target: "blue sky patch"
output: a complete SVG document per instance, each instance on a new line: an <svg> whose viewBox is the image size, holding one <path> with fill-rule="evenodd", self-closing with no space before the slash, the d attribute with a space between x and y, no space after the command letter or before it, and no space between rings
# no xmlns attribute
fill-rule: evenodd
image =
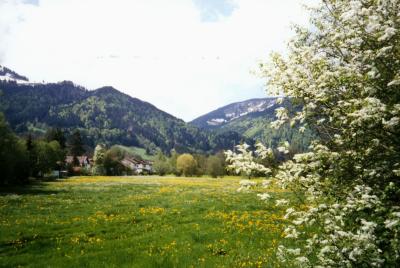
<svg viewBox="0 0 400 268"><path fill-rule="evenodd" d="M23 0L23 3L28 4L30 4L38 6L39 4L39 0Z"/></svg>
<svg viewBox="0 0 400 268"><path fill-rule="evenodd" d="M213 22L218 21L221 16L230 16L236 7L232 1L230 0L193 0L193 1L198 9L199 9L201 13L201 17L202 21L209 22Z"/></svg>

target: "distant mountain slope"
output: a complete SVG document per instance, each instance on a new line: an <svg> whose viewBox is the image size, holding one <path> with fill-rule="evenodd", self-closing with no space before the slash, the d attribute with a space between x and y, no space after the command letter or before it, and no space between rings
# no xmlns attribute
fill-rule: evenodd
<svg viewBox="0 0 400 268"><path fill-rule="evenodd" d="M2 91L0 99L0 107L13 128L19 133L36 132L43 132L50 127L59 127L69 131L79 128L88 144L93 147L97 142L104 142L110 144L120 144L128 146L136 146L153 150L157 148L167 151L173 148L179 151L204 152L211 150L209 135L196 127L192 126L177 118L160 110L148 103L122 93L111 87L105 87L91 91L67 81L58 83L44 84L27 83L27 78L23 84L19 80L7 79L0 79L0 90ZM14 77L23 77L13 72ZM7 69L9 74L11 70Z"/></svg>
<svg viewBox="0 0 400 268"><path fill-rule="evenodd" d="M38 135L43 135L49 127L59 127L70 133L79 128L86 144L93 148L98 143L105 143L111 145L118 144L143 148L154 152L158 147L167 153L172 148L179 152L208 153L228 149L242 142L252 143L256 140L260 140L271 146L276 146L279 142L287 140L294 143L296 147L303 149L308 146L309 138L303 136L289 128L276 131L270 128L269 123L275 119L276 98L253 99L228 105L209 113L194 120L189 124L167 113L160 110L151 104L129 96L111 87L104 87L90 91L80 86L68 81L56 83L32 83L25 77L5 67L0 67L0 111L3 111L14 130L20 134L32 133ZM283 105L290 105L287 100Z"/></svg>
<svg viewBox="0 0 400 268"><path fill-rule="evenodd" d="M276 119L275 114L275 109L281 106L290 107L291 105L287 99L281 104L277 104L277 97L268 97L270 98L252 99L227 105L195 119L190 123L200 128L213 131L217 135L222 135L225 133L237 133L238 136L246 138L251 141L260 141L269 146L274 147L278 146L280 142L289 141L292 145L293 149L300 151L306 150L309 145L311 138L311 134L308 130L304 133L299 133L298 129L287 126L277 130L271 128L270 123Z"/></svg>
<svg viewBox="0 0 400 268"><path fill-rule="evenodd" d="M275 97L270 98L252 99L227 105L220 108L197 118L192 121L191 120L191 124L204 129L217 129L241 117L248 115L254 115L265 111L272 116L274 116L274 109L269 108L275 107L276 101Z"/></svg>

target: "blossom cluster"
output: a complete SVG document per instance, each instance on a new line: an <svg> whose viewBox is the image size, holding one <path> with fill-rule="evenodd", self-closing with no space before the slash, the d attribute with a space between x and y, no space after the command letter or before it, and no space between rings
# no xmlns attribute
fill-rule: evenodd
<svg viewBox="0 0 400 268"><path fill-rule="evenodd" d="M225 152L226 160L229 164L228 169L234 170L238 174L242 173L250 177L255 171L260 173L267 174L271 173L271 169L262 165L263 164L256 163L255 158L252 151L248 150L250 146L244 143L240 145L236 146L238 153L233 152L229 150ZM258 143L256 152L258 156L262 159L272 156L272 151L264 146L260 143Z"/></svg>

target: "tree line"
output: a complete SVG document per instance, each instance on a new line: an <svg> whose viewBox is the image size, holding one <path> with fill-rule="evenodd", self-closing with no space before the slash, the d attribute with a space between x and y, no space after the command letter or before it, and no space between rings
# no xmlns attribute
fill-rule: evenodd
<svg viewBox="0 0 400 268"><path fill-rule="evenodd" d="M23 184L28 182L29 177L42 178L54 171L67 170L69 175L123 175L130 174L128 168L121 163L124 158L129 157L142 161L143 159L137 155L133 155L122 148L121 146L115 145L108 148L104 145L100 144L96 146L93 155L93 166L88 169L84 167L80 167L78 157L83 155L91 149L86 146L80 132L77 130L67 137L64 131L59 128L50 128L43 136L34 136L29 134L25 137L19 137L14 133L6 120L4 115L0 112L0 171L2 175L0 179L0 184ZM170 155L166 154L159 150L156 155L152 163L152 169L148 173L161 175L172 174L178 176L194 176L209 175L213 177L223 176L227 174L225 163L225 158L222 151L214 155L192 154L178 154L175 150L171 150ZM67 155L72 156L72 162L66 162Z"/></svg>
<svg viewBox="0 0 400 268"><path fill-rule="evenodd" d="M57 170L59 171L67 168L65 161L68 152L73 156L74 160L73 164L77 162L77 157L85 152L84 146L79 131L75 131L68 139L64 136L64 132L60 129L54 128L47 131L43 137L35 138L30 134L24 138L19 137L12 131L3 114L0 112L0 174L0 184L27 183L29 177L41 178L52 171Z"/></svg>
<svg viewBox="0 0 400 268"><path fill-rule="evenodd" d="M157 153L155 161L153 166L155 173L162 176L168 174L173 174L177 176L198 176L207 175L211 176L215 178L220 177L227 175L224 153L220 152L214 155L192 154L185 153L180 155L173 150L169 157L164 154L160 151Z"/></svg>

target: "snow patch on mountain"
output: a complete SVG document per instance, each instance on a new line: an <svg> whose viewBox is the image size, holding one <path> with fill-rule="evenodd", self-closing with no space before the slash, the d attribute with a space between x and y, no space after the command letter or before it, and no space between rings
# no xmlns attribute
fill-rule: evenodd
<svg viewBox="0 0 400 268"><path fill-rule="evenodd" d="M223 115L222 113L223 118L220 117L216 118L212 118L207 120L207 125L212 126L216 126L221 125L228 122L252 113L258 112L262 112L272 107L276 104L276 98L272 98L268 99L254 99L229 105L223 108Z"/></svg>
<svg viewBox="0 0 400 268"><path fill-rule="evenodd" d="M212 119L207 121L207 124L210 125L215 126L220 125L226 122L227 122L227 120L222 118L218 118L216 119Z"/></svg>
<svg viewBox="0 0 400 268"><path fill-rule="evenodd" d="M0 65L0 80L9 82L12 81L18 83L24 84L28 84L30 83L28 79L28 78L25 77L20 75L13 71L5 67Z"/></svg>

